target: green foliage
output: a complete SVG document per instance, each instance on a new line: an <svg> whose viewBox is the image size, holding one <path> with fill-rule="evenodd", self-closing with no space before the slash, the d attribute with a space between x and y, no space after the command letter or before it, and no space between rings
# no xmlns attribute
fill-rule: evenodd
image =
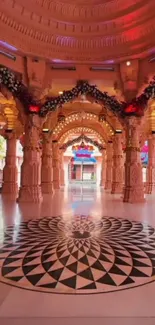
<svg viewBox="0 0 155 325"><path fill-rule="evenodd" d="M0 158L1 158L5 157L6 151L6 141L1 135L0 138Z"/></svg>

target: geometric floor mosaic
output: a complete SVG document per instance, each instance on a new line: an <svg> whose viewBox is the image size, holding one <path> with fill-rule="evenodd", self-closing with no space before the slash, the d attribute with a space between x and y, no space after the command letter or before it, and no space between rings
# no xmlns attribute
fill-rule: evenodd
<svg viewBox="0 0 155 325"><path fill-rule="evenodd" d="M53 293L82 294L102 293L131 288L151 282L155 280L155 229L148 225L137 222L132 222L128 220L111 217L103 217L96 221L93 217L84 215L78 215L66 220L62 217L49 217L37 220L31 220L27 222L23 222L17 226L11 226L7 227L4 233L0 233L0 281L12 285L22 288L32 290Z"/></svg>

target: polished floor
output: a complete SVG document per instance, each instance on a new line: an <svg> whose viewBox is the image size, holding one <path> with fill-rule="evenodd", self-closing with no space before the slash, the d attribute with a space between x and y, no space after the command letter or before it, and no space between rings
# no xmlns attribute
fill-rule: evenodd
<svg viewBox="0 0 155 325"><path fill-rule="evenodd" d="M147 196L146 203L134 205L122 203L120 195L112 195L94 186L81 186L77 185L57 191L52 199L46 196L42 205L36 205L18 204L8 201L8 198L1 198L0 203L0 324L35 324L58 324L71 325L85 324L128 325L143 324L150 325L155 324L154 298L155 286L155 200L153 195Z"/></svg>

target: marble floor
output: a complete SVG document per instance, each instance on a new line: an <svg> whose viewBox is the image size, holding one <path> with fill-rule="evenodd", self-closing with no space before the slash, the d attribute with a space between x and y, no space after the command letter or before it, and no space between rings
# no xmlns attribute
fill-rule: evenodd
<svg viewBox="0 0 155 325"><path fill-rule="evenodd" d="M7 197L0 198L0 324L13 325L37 324L74 325L84 324L129 325L141 324L150 325L155 324L154 296L155 290L155 196L151 195L146 197L146 203L134 205L123 203L120 195L113 195L93 186L82 186L76 185L56 192L52 198L45 195L42 205L30 204L19 204L9 201Z"/></svg>

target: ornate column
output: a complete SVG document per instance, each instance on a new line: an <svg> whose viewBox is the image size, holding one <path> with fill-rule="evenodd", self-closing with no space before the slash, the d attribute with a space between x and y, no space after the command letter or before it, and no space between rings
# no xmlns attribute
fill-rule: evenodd
<svg viewBox="0 0 155 325"><path fill-rule="evenodd" d="M43 196L42 198L41 185L41 150L40 139L42 128L43 120L37 115L32 114L28 116L25 126L24 152L23 161L21 168L21 184L18 201L21 202L32 202L37 203L42 202Z"/></svg>
<svg viewBox="0 0 155 325"><path fill-rule="evenodd" d="M144 202L144 187L142 177L142 168L140 154L140 146L139 141L140 125L142 121L142 119L141 118L133 117L127 117L126 120L126 151L125 172L125 181L124 198L123 202L135 203Z"/></svg>
<svg viewBox="0 0 155 325"><path fill-rule="evenodd" d="M124 168L123 163L123 159L122 140L122 132L116 132L113 138L113 161L112 180L112 189L111 193L114 194L118 194L122 193L123 189L123 172Z"/></svg>
<svg viewBox="0 0 155 325"><path fill-rule="evenodd" d="M6 141L7 145L6 152L5 165L3 171L3 179L2 190L2 194L8 194L14 199L18 198L17 197L18 191L18 170L16 160L16 142L17 144L16 134L12 131L6 131Z"/></svg>
<svg viewBox="0 0 155 325"><path fill-rule="evenodd" d="M150 193L155 192L155 134L153 130L152 132L152 136L151 134L148 140L148 163L146 177L146 194L152 194Z"/></svg>
<svg viewBox="0 0 155 325"><path fill-rule="evenodd" d="M41 181L42 193L45 194L53 194L53 167L52 150L52 146L51 135L52 134L43 132L43 140L42 153L42 157L41 176Z"/></svg>
<svg viewBox="0 0 155 325"><path fill-rule="evenodd" d="M107 190L111 190L112 180L112 173L113 157L113 143L112 141L108 141L107 145L106 156L106 176L105 189Z"/></svg>
<svg viewBox="0 0 155 325"><path fill-rule="evenodd" d="M53 185L54 189L60 189L60 162L59 149L57 140L53 140L52 142L53 150Z"/></svg>
<svg viewBox="0 0 155 325"><path fill-rule="evenodd" d="M101 179L100 186L104 186L105 188L106 174L106 150L104 149L101 150L102 155L102 159L101 170Z"/></svg>
<svg viewBox="0 0 155 325"><path fill-rule="evenodd" d="M65 184L64 167L64 155L63 157L65 150L61 149L60 152L60 186L64 186Z"/></svg>

